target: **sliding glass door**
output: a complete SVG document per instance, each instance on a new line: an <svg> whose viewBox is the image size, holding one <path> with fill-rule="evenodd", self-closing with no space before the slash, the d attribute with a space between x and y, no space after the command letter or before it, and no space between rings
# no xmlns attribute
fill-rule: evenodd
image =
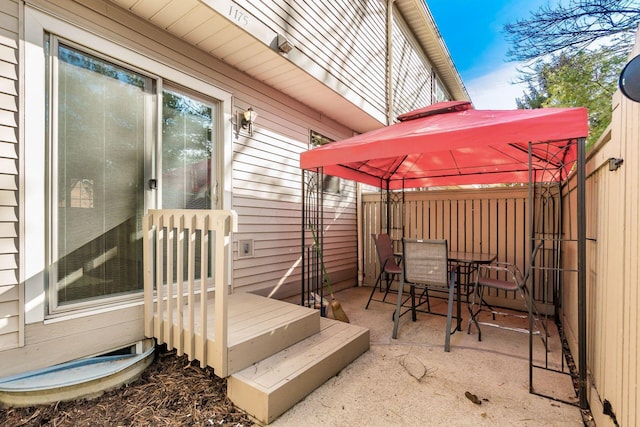
<svg viewBox="0 0 640 427"><path fill-rule="evenodd" d="M145 143L147 123L152 119L146 112L153 84L151 79L61 43L54 39L52 45L55 60L54 65L53 120L52 170L54 179L52 191L55 202L52 206L52 249L55 261L52 274L57 291L54 296L58 305L141 290L142 254L139 233L144 207L144 193Z"/></svg>
<svg viewBox="0 0 640 427"><path fill-rule="evenodd" d="M50 135L49 172L50 215L49 250L50 255L49 282L50 312L80 305L89 306L140 292L142 288L142 264L141 223L146 208L216 208L215 142L212 138L214 118L219 108L217 104L194 92L175 86L162 87L163 81L51 36L49 43L49 104L48 111Z"/></svg>

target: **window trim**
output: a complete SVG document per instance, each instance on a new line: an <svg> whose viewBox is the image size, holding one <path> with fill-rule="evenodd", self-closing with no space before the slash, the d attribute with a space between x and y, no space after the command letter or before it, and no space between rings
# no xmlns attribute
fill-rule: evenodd
<svg viewBox="0 0 640 427"><path fill-rule="evenodd" d="M213 99L220 100L220 112L213 127L219 131L215 138L220 141L219 170L220 177L219 193L221 209L231 209L231 167L224 169L224 165L231 165L232 153L232 94L216 86L214 82L187 73L189 68L182 65L193 61L185 57L173 59L159 51L157 58L145 53L130 40L126 43L116 41L117 36L112 34L103 35L75 25L27 5L24 9L24 62L22 80L30 83L24 86L23 123L27 123L23 128L23 147L21 153L19 184L21 199L24 203L20 212L20 221L22 225L21 252L30 256L20 256L21 282L25 283L25 323L38 323L51 316L47 313L47 257L44 244L49 231L47 224L49 200L44 170L48 157L47 134L51 132L45 128L46 81L45 76L45 33L50 33L83 47L90 46L88 52L102 52L109 60L114 59L130 68L159 78L159 84L164 79ZM99 310L105 308L102 299L99 304L81 308L85 310ZM105 300L105 304L130 303L130 299L125 302Z"/></svg>

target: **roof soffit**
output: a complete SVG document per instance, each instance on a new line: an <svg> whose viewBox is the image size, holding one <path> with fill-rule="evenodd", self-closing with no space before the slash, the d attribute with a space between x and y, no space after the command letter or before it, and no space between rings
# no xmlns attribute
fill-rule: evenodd
<svg viewBox="0 0 640 427"><path fill-rule="evenodd" d="M385 126L386 116L352 92L348 86L334 78L303 54L294 50L286 56L278 53L272 46L277 33L257 19L248 19L251 15L236 2L229 0L168 0L161 4L128 0L108 0L132 13L251 76L305 104L324 115L358 132L364 132ZM422 0L395 0L398 7L435 69L440 79L455 99L470 99L435 27L433 20Z"/></svg>

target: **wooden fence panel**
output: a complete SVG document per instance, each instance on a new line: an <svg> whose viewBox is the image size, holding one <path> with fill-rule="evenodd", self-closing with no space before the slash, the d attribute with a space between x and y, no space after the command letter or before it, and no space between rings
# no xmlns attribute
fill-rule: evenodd
<svg viewBox="0 0 640 427"><path fill-rule="evenodd" d="M524 272L528 263L528 188L523 186L484 189L460 190L409 191L404 194L404 204L401 197L395 197L398 201L392 207L392 238L396 240L396 249L401 250L400 241L402 237L426 239L447 239L451 251L495 253L499 260L514 263ZM380 218L384 212L384 202L386 198L379 193L368 193L363 196L365 271L364 284L372 285L379 271L375 254L375 248L370 237L372 233L386 232L386 222ZM543 277L538 277L533 288L537 299L552 306L554 294L554 282L545 281ZM499 297L506 306L522 307L519 297L512 293L494 294L493 298ZM544 218L545 222L551 223L550 216L557 215L557 211L545 211Z"/></svg>
<svg viewBox="0 0 640 427"><path fill-rule="evenodd" d="M636 425L640 424L640 392L637 385L640 381L640 343L638 339L640 332L638 309L640 302L638 287L640 279L640 224L638 216L640 205L638 186L640 182L640 120L640 105L623 97L619 91L613 97L613 111L611 125L588 155L586 168L587 226L587 300L586 304L587 332L586 340L589 402L597 426ZM572 353L578 353L577 296L577 284L574 278L566 278L562 300L562 320ZM565 228L575 228L575 203L565 203L563 219ZM567 244L562 250L564 266L570 268L575 265L576 249ZM618 169L610 170L608 161L613 158L624 160ZM574 198L575 184L573 180L566 190L569 196L565 200ZM632 56L640 54L640 44L637 40ZM604 414L605 401L615 417Z"/></svg>

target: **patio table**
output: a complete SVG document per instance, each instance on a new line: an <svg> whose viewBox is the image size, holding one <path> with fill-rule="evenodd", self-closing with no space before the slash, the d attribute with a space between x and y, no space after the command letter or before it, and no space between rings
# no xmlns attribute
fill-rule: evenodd
<svg viewBox="0 0 640 427"><path fill-rule="evenodd" d="M495 261L498 258L496 254L476 252L454 251L449 251L448 259L449 263L456 266L457 270L456 274L458 287L457 288L457 322L455 330L460 331L462 330L461 304L462 300L461 295L461 285L469 286L471 274L482 264L489 264ZM393 254L403 256L403 252L396 252ZM469 294L467 291L467 297Z"/></svg>
<svg viewBox="0 0 640 427"><path fill-rule="evenodd" d="M448 257L449 263L457 266L457 272L456 274L458 279L457 296L457 323L456 330L461 331L461 325L462 321L461 314L461 287L463 284L468 287L470 283L471 274L482 264L489 264L493 262L497 259L497 254L474 252L454 251L450 251ZM469 294L467 287L467 298Z"/></svg>

